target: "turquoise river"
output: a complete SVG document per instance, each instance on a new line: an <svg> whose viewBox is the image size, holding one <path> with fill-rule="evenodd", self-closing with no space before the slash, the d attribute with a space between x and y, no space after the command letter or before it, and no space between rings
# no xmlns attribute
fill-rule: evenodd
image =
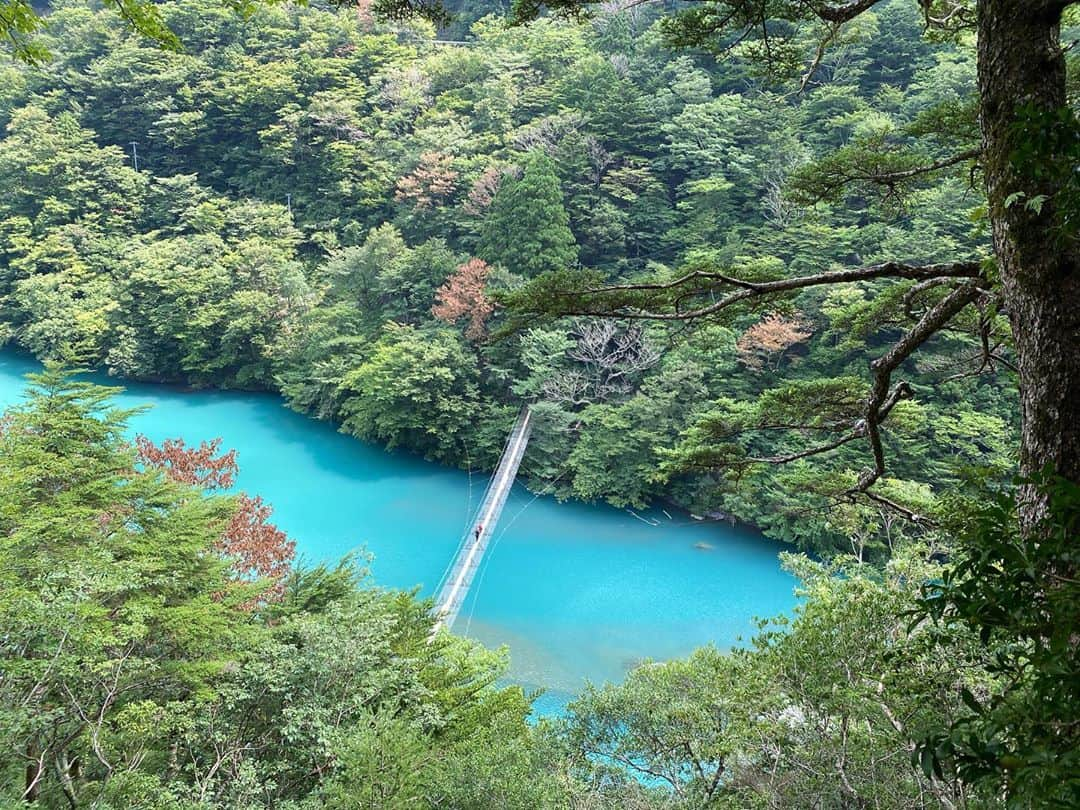
<svg viewBox="0 0 1080 810"><path fill-rule="evenodd" d="M753 634L753 619L791 610L795 580L780 568L777 558L780 547L751 532L656 509L635 514L614 508L537 498L519 485L511 494L489 554L454 628L491 646L509 644L514 681L547 690L536 704L539 713L557 711L587 678L595 682L618 679L640 659L670 659L709 642L726 649ZM178 390L163 386L127 384L120 406L153 405L132 420L132 429L156 441L179 436L191 443L220 436L224 447L238 450L239 488L262 497L274 506L273 521L296 540L299 556L309 561L334 560L351 551L365 549L373 555L372 576L376 584L431 593L450 560L487 481L487 474L445 468L404 453L389 452L338 433L334 427L288 410L277 395ZM0 350L0 409L20 399L27 373L38 367L29 357Z"/></svg>

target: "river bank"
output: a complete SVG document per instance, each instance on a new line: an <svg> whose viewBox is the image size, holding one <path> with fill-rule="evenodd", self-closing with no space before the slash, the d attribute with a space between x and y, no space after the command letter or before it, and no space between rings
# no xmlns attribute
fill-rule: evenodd
<svg viewBox="0 0 1080 810"><path fill-rule="evenodd" d="M788 611L794 603L794 579L780 569L776 556L782 547L747 530L705 521L669 519L659 510L638 513L538 497L519 486L513 489L492 546L454 629L490 646L511 645L511 676L526 687L550 690L537 706L540 712L556 711L587 680L615 680L641 659L678 657L705 643L728 648L753 632L753 619ZM296 541L300 559L315 562L363 551L372 553L372 582L431 595L482 495L487 477L437 465L403 452L389 452L338 433L332 426L290 411L276 395L213 391L184 392L146 384L129 384L117 401L123 407L154 406L132 419L132 429L156 441L178 436L195 443L220 436L224 447L238 450L240 489L263 496L275 509L273 520ZM14 403L24 386L23 375L37 366L31 358L9 351L0 351L0 406ZM98 376L99 381L116 386L117 380Z"/></svg>

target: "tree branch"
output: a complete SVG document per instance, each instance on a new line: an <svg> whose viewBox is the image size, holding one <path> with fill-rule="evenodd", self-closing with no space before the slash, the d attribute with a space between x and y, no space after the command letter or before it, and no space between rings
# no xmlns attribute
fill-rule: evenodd
<svg viewBox="0 0 1080 810"><path fill-rule="evenodd" d="M850 21L879 3L882 0L850 0L852 1L841 5L826 5L816 9L816 14L825 21L841 23Z"/></svg>
<svg viewBox="0 0 1080 810"><path fill-rule="evenodd" d="M838 439L795 453L780 456L764 457L752 457L745 460L754 463L786 464L794 461L828 452L867 435L867 421L865 414L849 431ZM879 408L877 417L879 422L886 418L898 401L910 397L911 391L907 383L900 383L889 394Z"/></svg>
<svg viewBox="0 0 1080 810"><path fill-rule="evenodd" d="M979 157L982 153L981 148L971 148L960 153L929 163L907 168L882 171L859 171L858 166L850 163L841 164L839 169L833 176L823 180L819 188L811 193L807 193L805 201L813 203L827 199L832 194L845 186L855 183L867 183L888 188L890 192L895 192L898 185L905 181L942 170Z"/></svg>
<svg viewBox="0 0 1080 810"><path fill-rule="evenodd" d="M937 525L935 521L906 507L869 490L859 493L870 500L898 513L913 523L933 527Z"/></svg>
<svg viewBox="0 0 1080 810"><path fill-rule="evenodd" d="M893 384L892 375L916 350L935 334L945 328L952 319L967 306L988 295L988 282L980 278L973 278L949 292L925 312L916 324L882 356L871 363L872 383L859 419L845 433L830 441L820 443L800 451L779 455L734 457L709 465L715 468L729 467L739 469L755 464L781 465L831 452L863 437L868 440L873 458L873 467L862 472L856 484L841 495L849 499L860 495L903 516L914 523L934 525L929 518L872 491L871 487L885 474L885 457L880 428L898 402L911 396L911 386L905 381ZM752 432L758 428L751 426L738 432ZM790 426L797 430L802 426Z"/></svg>
<svg viewBox="0 0 1080 810"><path fill-rule="evenodd" d="M975 279L950 292L923 315L919 322L883 355L872 363L873 381L865 412L866 432L870 442L874 459L874 468L863 473L852 493L865 492L885 473L885 461L879 426L897 401L895 392L907 383L902 383L890 392L891 375L913 352L963 309L982 295L983 291Z"/></svg>
<svg viewBox="0 0 1080 810"><path fill-rule="evenodd" d="M755 282L715 272L695 271L669 282L614 285L575 292L552 292L553 297L568 300L567 306L557 306L560 315L609 316L638 319L673 321L693 320L717 313L736 304L753 298L819 286L886 278L921 280L941 277L960 278L982 278L980 261L971 260L951 263L919 266L891 262L863 267L824 272L807 276ZM675 290L696 281L716 282L716 286L731 286L739 289L706 307L674 312L656 312L633 308L629 305L603 306L603 298L621 293ZM695 291L698 295L713 291L713 286L704 286ZM601 299L594 304L589 296Z"/></svg>
<svg viewBox="0 0 1080 810"><path fill-rule="evenodd" d="M834 23L828 26L828 29L819 41L814 55L809 66L800 81L798 92L800 94L805 92L820 66L826 54L828 47L833 41L841 30L842 24Z"/></svg>

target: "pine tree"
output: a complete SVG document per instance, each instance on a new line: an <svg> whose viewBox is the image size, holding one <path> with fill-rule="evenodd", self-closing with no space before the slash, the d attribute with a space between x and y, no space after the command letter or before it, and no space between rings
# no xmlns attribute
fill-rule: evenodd
<svg viewBox="0 0 1080 810"><path fill-rule="evenodd" d="M569 217L565 209L554 162L544 152L534 151L527 157L520 178L505 177L481 226L479 252L484 260L502 265L512 272L532 277L544 272L564 269L577 260L577 246L569 226Z"/></svg>

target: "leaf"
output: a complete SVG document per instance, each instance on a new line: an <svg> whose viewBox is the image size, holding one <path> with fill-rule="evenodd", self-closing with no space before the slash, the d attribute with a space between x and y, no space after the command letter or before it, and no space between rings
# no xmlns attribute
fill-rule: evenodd
<svg viewBox="0 0 1080 810"><path fill-rule="evenodd" d="M935 766L934 755L928 745L924 745L918 750L919 764L927 779L932 779L934 774Z"/></svg>
<svg viewBox="0 0 1080 810"><path fill-rule="evenodd" d="M1047 195L1037 195L1029 200L1026 204L1025 207L1037 214L1041 214L1044 203L1048 199Z"/></svg>
<svg viewBox="0 0 1080 810"><path fill-rule="evenodd" d="M1004 202L1003 206L1007 209L1013 206L1017 202L1025 198L1027 193L1020 191L1019 192L1015 192L1007 196Z"/></svg>

